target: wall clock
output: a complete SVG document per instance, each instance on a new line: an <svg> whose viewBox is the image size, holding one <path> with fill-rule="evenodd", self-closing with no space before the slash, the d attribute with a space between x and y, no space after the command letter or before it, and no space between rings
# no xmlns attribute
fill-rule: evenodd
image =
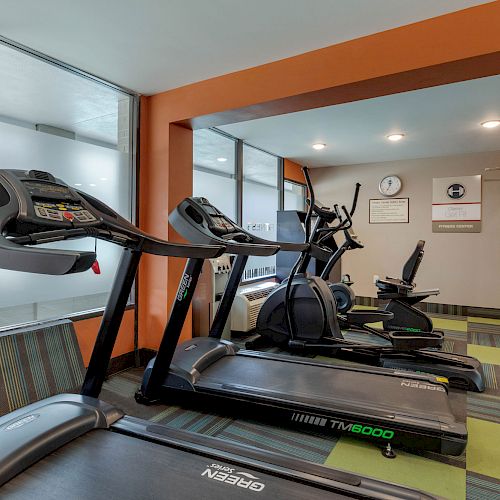
<svg viewBox="0 0 500 500"><path fill-rule="evenodd" d="M394 196L400 192L402 187L402 181L398 176L394 175L388 175L381 180L379 184L379 192L384 196L390 197Z"/></svg>

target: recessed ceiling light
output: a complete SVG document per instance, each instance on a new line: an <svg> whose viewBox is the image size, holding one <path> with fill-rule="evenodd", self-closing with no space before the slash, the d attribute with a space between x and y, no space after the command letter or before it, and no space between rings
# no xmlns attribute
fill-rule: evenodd
<svg viewBox="0 0 500 500"><path fill-rule="evenodd" d="M322 143L317 143L312 145L313 149L317 150L321 150L325 148L326 146L326 144Z"/></svg>
<svg viewBox="0 0 500 500"><path fill-rule="evenodd" d="M396 142L404 138L405 134L400 133L397 133L393 134L387 135L387 139L391 141Z"/></svg>
<svg viewBox="0 0 500 500"><path fill-rule="evenodd" d="M74 186L78 186L76 187L82 186L82 183L75 183Z"/></svg>
<svg viewBox="0 0 500 500"><path fill-rule="evenodd" d="M100 180L103 181L107 181L107 178L105 177L101 177Z"/></svg>
<svg viewBox="0 0 500 500"><path fill-rule="evenodd" d="M491 120L481 123L482 127L487 128L495 128L499 126L500 124L500 120Z"/></svg>
<svg viewBox="0 0 500 500"><path fill-rule="evenodd" d="M226 162L227 160L227 158L223 157L219 157L218 156L217 161L222 162Z"/></svg>
<svg viewBox="0 0 500 500"><path fill-rule="evenodd" d="M96 184L94 183L90 183L89 186L94 187L96 187Z"/></svg>

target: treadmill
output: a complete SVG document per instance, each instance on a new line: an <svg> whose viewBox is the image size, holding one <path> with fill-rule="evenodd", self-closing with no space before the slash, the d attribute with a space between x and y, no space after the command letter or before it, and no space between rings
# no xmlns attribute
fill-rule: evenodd
<svg viewBox="0 0 500 500"><path fill-rule="evenodd" d="M230 341L220 339L249 255L262 255L264 250L277 243L257 238L236 224L202 197L191 197L183 200L169 217L170 223L179 234L191 242L226 246L226 252L237 255L231 274L208 337L193 338L176 347L181 332L167 329L157 355L147 366L141 388L135 395L138 402L149 404L159 401L172 402L268 421L278 425L288 425L331 435L346 434L352 437L368 439L390 450L397 446L460 456L466 446L467 434L465 423L458 421L451 409L447 384L432 376L381 368L331 366L301 358L240 349ZM302 244L278 243L285 250L300 251Z"/></svg>
<svg viewBox="0 0 500 500"><path fill-rule="evenodd" d="M95 252L39 248L35 245L82 238L98 238L121 246L124 250L105 311L81 393L58 395L32 404L0 417L0 498L7 499L42 498L49 500L75 498L87 500L118 498L125 500L152 498L186 499L201 496L205 499L218 499L226 496L237 499L251 499L260 493L268 497L294 499L328 499L365 498L381 499L430 499L435 497L415 490L259 450L125 416L122 411L96 398L100 391L142 253L176 257L188 257L194 266L191 280L181 285L183 292L177 303L187 311L204 259L219 256L225 247L175 244L160 240L142 232L97 199L70 187L44 171L0 170L0 269L51 275L62 275L87 271L97 259Z"/></svg>

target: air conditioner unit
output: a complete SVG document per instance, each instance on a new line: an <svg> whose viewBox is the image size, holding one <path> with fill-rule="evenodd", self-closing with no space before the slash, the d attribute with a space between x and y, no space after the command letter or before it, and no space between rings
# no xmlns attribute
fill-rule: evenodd
<svg viewBox="0 0 500 500"><path fill-rule="evenodd" d="M268 296L279 284L273 281L268 281L259 283L239 286L231 312L231 330L238 332L248 332L255 329L258 315L261 307Z"/></svg>

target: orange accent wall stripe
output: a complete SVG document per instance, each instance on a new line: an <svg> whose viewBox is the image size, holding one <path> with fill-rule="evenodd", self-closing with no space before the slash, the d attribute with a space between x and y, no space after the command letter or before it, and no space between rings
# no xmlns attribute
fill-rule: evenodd
<svg viewBox="0 0 500 500"><path fill-rule="evenodd" d="M85 366L87 366L92 352L102 318L102 316L73 322ZM127 310L124 315L115 346L112 355L114 357L133 351L134 347L134 310Z"/></svg>
<svg viewBox="0 0 500 500"><path fill-rule="evenodd" d="M291 181L303 184L305 184L305 180L302 171L302 166L291 160L284 158L284 178Z"/></svg>

